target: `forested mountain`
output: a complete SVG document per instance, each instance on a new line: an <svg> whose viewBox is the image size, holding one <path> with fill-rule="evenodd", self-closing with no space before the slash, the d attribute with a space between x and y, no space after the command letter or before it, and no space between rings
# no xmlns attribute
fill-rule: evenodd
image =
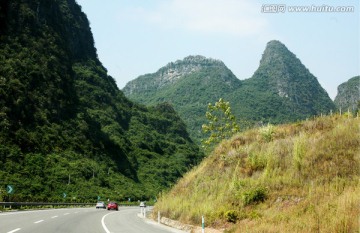
<svg viewBox="0 0 360 233"><path fill-rule="evenodd" d="M176 181L191 166L199 162L202 157L198 147L189 137L184 123L169 104L160 104L149 108L130 102L117 87L113 78L107 75L107 71L98 59L93 38L87 18L75 0L1 0L0 5L0 199L8 200L4 190L6 184L12 184L16 192L10 196L12 200L63 200L63 192L72 200L94 200L97 196L118 200L130 198L143 198L153 196Z"/></svg>
<svg viewBox="0 0 360 233"><path fill-rule="evenodd" d="M335 104L338 109L342 109L342 111L348 111L346 110L355 111L360 109L360 76L356 76L338 86L338 93L334 101Z"/></svg>
<svg viewBox="0 0 360 233"><path fill-rule="evenodd" d="M227 93L231 93L235 91L240 87L241 83L229 69L220 60L209 59L202 56L189 56L182 60L170 63L153 74L144 75L128 83L123 90L126 95L133 100L148 105L155 105L162 102L169 102L174 107L181 117L186 123L193 138L198 139L202 137L201 127L206 121L205 114L207 103L216 101Z"/></svg>
<svg viewBox="0 0 360 233"><path fill-rule="evenodd" d="M160 69L156 73L143 75L128 83L123 90L125 95L135 101L148 105L152 105L162 102L170 102L188 126L189 132L194 139L198 140L202 137L201 126L204 122L208 103L217 101L220 97L231 103L233 113L240 120L249 122L253 124L257 122L268 123L281 123L294 121L322 113L327 113L334 108L334 104L317 80L293 53L291 53L280 41L270 41L267 45L258 68L252 77L246 80L239 80L221 61L198 56L190 56L182 60L171 63Z"/></svg>

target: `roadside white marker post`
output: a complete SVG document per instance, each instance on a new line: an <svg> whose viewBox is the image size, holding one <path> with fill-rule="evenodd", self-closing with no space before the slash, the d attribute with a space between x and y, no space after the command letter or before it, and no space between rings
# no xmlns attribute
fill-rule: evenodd
<svg viewBox="0 0 360 233"><path fill-rule="evenodd" d="M202 233L206 232L205 231L205 223L204 216L202 216Z"/></svg>
<svg viewBox="0 0 360 233"><path fill-rule="evenodd" d="M144 207L144 218L146 218L146 207Z"/></svg>

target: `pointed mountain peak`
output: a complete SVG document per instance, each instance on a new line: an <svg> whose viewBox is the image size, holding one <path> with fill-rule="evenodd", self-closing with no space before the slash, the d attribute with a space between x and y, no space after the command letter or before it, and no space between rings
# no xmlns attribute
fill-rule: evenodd
<svg viewBox="0 0 360 233"><path fill-rule="evenodd" d="M269 91L288 101L296 111L302 111L308 115L313 115L323 111L327 111L335 107L325 90L322 88L317 79L302 63L286 46L279 41L274 40L269 42L268 42L260 62L260 66L254 74L252 81L256 83L257 88L262 91Z"/></svg>
<svg viewBox="0 0 360 233"><path fill-rule="evenodd" d="M286 49L286 46L281 42L277 40L272 40L267 43L267 48L275 47L273 48L278 47L278 48L280 47L284 48L285 47Z"/></svg>
<svg viewBox="0 0 360 233"><path fill-rule="evenodd" d="M261 59L260 64L261 65L270 63L271 61L275 61L284 60L285 57L289 58L293 58L297 59L295 55L290 51L288 49L284 44L277 40L273 40L268 42L264 52Z"/></svg>

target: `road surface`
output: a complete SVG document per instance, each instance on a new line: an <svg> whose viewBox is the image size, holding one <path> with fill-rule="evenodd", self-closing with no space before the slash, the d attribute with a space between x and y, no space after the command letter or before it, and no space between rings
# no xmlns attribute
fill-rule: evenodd
<svg viewBox="0 0 360 233"><path fill-rule="evenodd" d="M110 211L93 208L54 209L48 210L25 211L7 212L0 213L0 233L143 233L183 233L183 231L176 230L153 222L147 221L137 216L140 212L140 207L120 207L118 211Z"/></svg>

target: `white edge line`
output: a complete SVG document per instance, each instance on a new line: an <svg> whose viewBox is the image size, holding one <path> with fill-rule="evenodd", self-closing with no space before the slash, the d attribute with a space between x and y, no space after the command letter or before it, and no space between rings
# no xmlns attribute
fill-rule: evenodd
<svg viewBox="0 0 360 233"><path fill-rule="evenodd" d="M111 215L109 214L117 213L115 212L111 213L109 213L103 216L101 221L103 229L104 229L106 233L111 233L106 226L104 221L106 216Z"/></svg>
<svg viewBox="0 0 360 233"><path fill-rule="evenodd" d="M16 228L18 229L15 229L11 231L10 231L6 233L13 233L18 231L22 229L20 228Z"/></svg>
<svg viewBox="0 0 360 233"><path fill-rule="evenodd" d="M34 224L36 224L44 221L45 220L41 220L34 222Z"/></svg>
<svg viewBox="0 0 360 233"><path fill-rule="evenodd" d="M59 216L54 216L50 218L54 219L52 218L57 218Z"/></svg>

